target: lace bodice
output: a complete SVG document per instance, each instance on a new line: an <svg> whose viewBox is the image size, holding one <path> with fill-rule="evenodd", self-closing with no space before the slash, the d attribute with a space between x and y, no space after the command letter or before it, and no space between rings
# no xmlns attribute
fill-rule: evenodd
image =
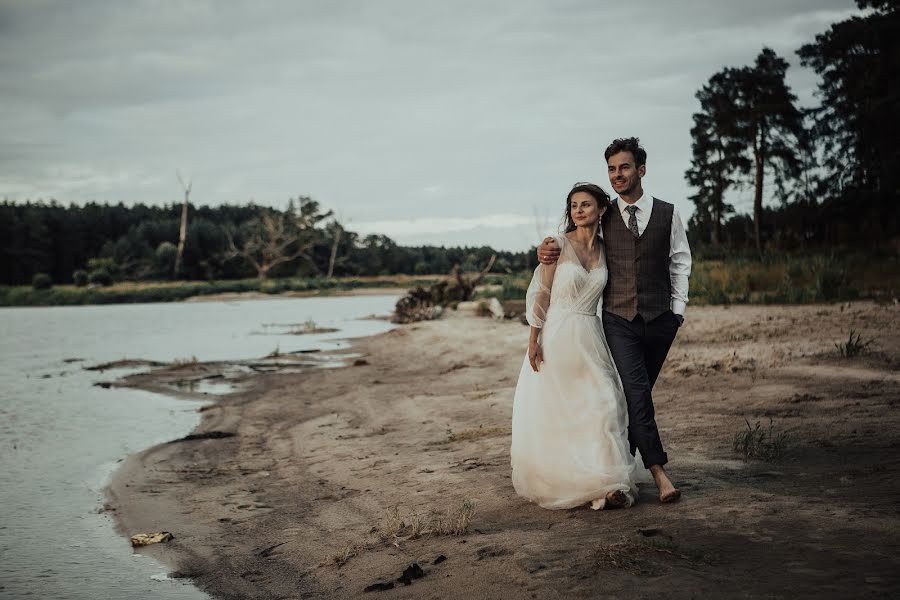
<svg viewBox="0 0 900 600"><path fill-rule="evenodd" d="M535 272L526 296L526 311L529 324L542 328L545 320L555 312L596 315L601 307L603 292L608 279L608 271L602 250L599 265L589 271L581 264L575 251L568 239L564 236L557 236L557 241L561 249L559 261L553 266L539 265Z"/></svg>

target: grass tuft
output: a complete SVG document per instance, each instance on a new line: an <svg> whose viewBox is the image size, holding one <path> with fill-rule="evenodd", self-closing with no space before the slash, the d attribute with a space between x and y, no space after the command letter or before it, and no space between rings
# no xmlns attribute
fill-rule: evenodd
<svg viewBox="0 0 900 600"><path fill-rule="evenodd" d="M598 569L619 569L634 574L656 575L660 573L662 565L653 558L662 555L687 561L691 563L708 563L710 559L701 551L682 547L667 539L642 539L636 542L623 537L616 541L600 544L595 550L593 556L593 566Z"/></svg>
<svg viewBox="0 0 900 600"><path fill-rule="evenodd" d="M422 515L416 513L411 516L409 526L409 535L410 539L416 539L420 537L428 531L428 520Z"/></svg>
<svg viewBox="0 0 900 600"><path fill-rule="evenodd" d="M326 559L325 564L334 565L341 567L349 561L349 559L357 555L360 548L356 545L348 545L329 555Z"/></svg>
<svg viewBox="0 0 900 600"><path fill-rule="evenodd" d="M431 525L430 532L434 535L449 535L458 536L467 533L475 513L475 505L470 499L464 499L459 507L448 511L445 517L439 517L433 520Z"/></svg>
<svg viewBox="0 0 900 600"><path fill-rule="evenodd" d="M848 340L846 342L834 344L843 358L851 358L859 355L866 351L869 346L874 343L875 339L870 339L864 342L862 340L861 335L850 328Z"/></svg>
<svg viewBox="0 0 900 600"><path fill-rule="evenodd" d="M753 427L745 418L746 428L735 434L733 442L733 450L742 455L743 460L757 459L767 461L777 461L783 459L787 445L787 432L775 432L771 417L768 428L764 430L758 420Z"/></svg>
<svg viewBox="0 0 900 600"><path fill-rule="evenodd" d="M196 356L192 356L188 359L177 359L171 362L169 366L174 369L191 368L197 366L199 362Z"/></svg>
<svg viewBox="0 0 900 600"><path fill-rule="evenodd" d="M380 539L384 541L394 542L399 536L405 525L400 513L399 507L396 506L388 510L378 527L377 532Z"/></svg>

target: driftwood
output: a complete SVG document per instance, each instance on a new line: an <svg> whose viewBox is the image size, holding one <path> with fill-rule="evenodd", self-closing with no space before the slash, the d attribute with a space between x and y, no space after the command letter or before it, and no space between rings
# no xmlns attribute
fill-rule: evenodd
<svg viewBox="0 0 900 600"><path fill-rule="evenodd" d="M439 281L426 288L419 286L412 289L402 298L397 302L392 322L397 323L407 323L424 320L431 320L439 317L447 305L470 300L475 288L490 270L496 259L496 255L492 255L485 267L475 275L467 276L463 274L459 265L454 265L447 279Z"/></svg>

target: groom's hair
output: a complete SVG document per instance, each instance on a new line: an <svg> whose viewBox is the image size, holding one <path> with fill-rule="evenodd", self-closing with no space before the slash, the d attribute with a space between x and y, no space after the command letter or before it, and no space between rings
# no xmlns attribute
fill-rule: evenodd
<svg viewBox="0 0 900 600"><path fill-rule="evenodd" d="M619 138L614 140L607 148L604 155L607 162L610 157L621 152L631 152L635 160L635 166L638 167L646 164L647 155L645 150L641 147L639 138L634 137L628 138Z"/></svg>

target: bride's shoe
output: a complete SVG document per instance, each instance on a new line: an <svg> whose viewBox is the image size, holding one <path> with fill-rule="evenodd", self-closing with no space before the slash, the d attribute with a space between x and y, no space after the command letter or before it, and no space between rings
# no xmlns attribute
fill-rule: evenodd
<svg viewBox="0 0 900 600"><path fill-rule="evenodd" d="M634 503L634 499L630 491L624 490L616 490L607 494L606 498L606 506L609 508L626 508L631 507Z"/></svg>
<svg viewBox="0 0 900 600"><path fill-rule="evenodd" d="M593 500L591 504L591 509L598 510L620 508L627 508L633 506L635 502L634 498L630 491L624 490L616 490L609 493L604 497Z"/></svg>

